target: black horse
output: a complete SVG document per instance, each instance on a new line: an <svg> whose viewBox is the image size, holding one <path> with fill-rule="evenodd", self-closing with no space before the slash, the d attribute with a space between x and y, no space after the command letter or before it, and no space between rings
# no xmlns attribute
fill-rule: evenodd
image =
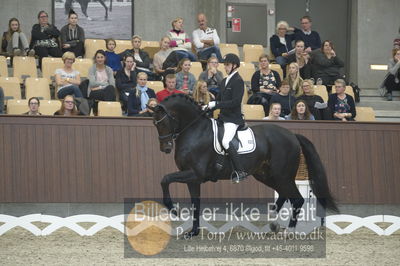
<svg viewBox="0 0 400 266"><path fill-rule="evenodd" d="M168 97L153 109L154 113L153 120L158 131L161 151L167 153L171 153L175 139L175 162L180 171L165 175L161 182L163 194L163 201L166 207L171 210L174 206L170 196L169 185L174 182L187 183L194 209L192 230L187 233L191 236L199 234L200 192L201 184L208 181L225 180L230 179L232 168L226 157L223 170L217 171L216 164L217 154L214 150L213 143L212 123L197 104L190 98L183 94L175 94ZM254 133L257 145L254 152L240 155L245 170L260 182L274 189L279 195L274 207L275 212L279 212L284 202L289 198L293 211L289 224L289 228L295 227L297 222L297 216L304 201L295 183L295 178L299 164L300 150L304 154L308 168L311 187L319 202L323 207L336 211L338 210L329 190L325 171L319 156L313 144L305 137L273 124L267 123L251 127Z"/></svg>
<svg viewBox="0 0 400 266"><path fill-rule="evenodd" d="M89 5L90 0L78 0L76 1L80 4L82 12L88 20L91 20L87 13L88 3ZM108 9L111 13L112 11L112 0L110 0L110 5L109 10L104 1L105 0L95 0L97 1L104 7L105 11L105 20L109 19L108 18ZM72 4L73 0L66 0L65 5L65 12L67 15L72 8Z"/></svg>

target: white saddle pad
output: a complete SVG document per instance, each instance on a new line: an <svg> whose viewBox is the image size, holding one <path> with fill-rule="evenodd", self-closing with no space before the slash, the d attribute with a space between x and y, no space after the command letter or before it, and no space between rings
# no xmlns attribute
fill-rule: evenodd
<svg viewBox="0 0 400 266"><path fill-rule="evenodd" d="M253 152L256 148L256 143L253 131L249 126L247 129L242 131L238 131L239 144L238 153L239 154L245 154ZM221 144L218 140L218 128L216 120L211 118L212 123L214 144L214 149L218 154L225 155L225 152Z"/></svg>

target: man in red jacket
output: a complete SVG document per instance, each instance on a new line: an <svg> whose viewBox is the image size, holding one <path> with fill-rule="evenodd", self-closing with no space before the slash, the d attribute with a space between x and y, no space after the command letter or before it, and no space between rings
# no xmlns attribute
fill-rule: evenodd
<svg viewBox="0 0 400 266"><path fill-rule="evenodd" d="M156 94L156 97L159 103L161 102L167 97L173 94L178 93L182 93L182 91L177 90L176 87L176 78L174 74L168 74L166 77L165 85L166 83L166 85L164 90L160 91Z"/></svg>

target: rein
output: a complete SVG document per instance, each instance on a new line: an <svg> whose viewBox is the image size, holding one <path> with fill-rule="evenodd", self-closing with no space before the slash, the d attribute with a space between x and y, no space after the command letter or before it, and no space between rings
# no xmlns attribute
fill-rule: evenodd
<svg viewBox="0 0 400 266"><path fill-rule="evenodd" d="M208 110L204 110L193 120L183 128L180 132L176 132L176 129L173 125L171 130L171 128L170 129L171 133L165 135L159 136L159 140L161 141L171 137L174 141L175 140L186 130L190 127L202 117ZM165 114L160 120L156 120L154 123L157 127L157 124L161 123L166 117L170 118L177 123L179 123L179 122L176 118L171 115L163 105L159 104L159 106L161 106L165 113ZM171 127L171 123L170 122L170 127Z"/></svg>

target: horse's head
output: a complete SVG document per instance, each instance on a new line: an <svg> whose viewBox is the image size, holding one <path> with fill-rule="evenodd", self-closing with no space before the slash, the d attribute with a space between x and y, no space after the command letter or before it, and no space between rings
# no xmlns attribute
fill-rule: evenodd
<svg viewBox="0 0 400 266"><path fill-rule="evenodd" d="M159 136L160 146L160 150L168 154L172 151L173 147L173 141L176 137L178 122L171 114L164 105L160 104L155 107L149 108L154 111L153 118L153 122L157 129Z"/></svg>

